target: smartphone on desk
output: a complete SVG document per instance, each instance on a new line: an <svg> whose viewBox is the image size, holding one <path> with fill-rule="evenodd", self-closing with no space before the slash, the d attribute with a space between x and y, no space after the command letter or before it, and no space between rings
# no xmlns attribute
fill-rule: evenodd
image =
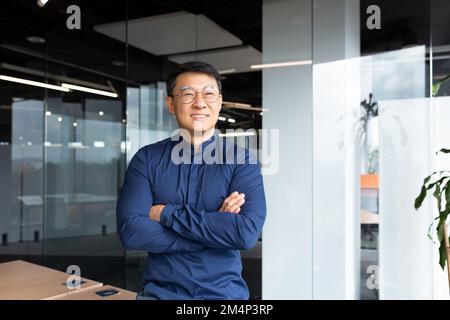
<svg viewBox="0 0 450 320"><path fill-rule="evenodd" d="M111 289L113 288L109 289L108 289L95 292L95 293L101 297L105 297L114 295L118 293L119 293L119 291L115 289Z"/></svg>

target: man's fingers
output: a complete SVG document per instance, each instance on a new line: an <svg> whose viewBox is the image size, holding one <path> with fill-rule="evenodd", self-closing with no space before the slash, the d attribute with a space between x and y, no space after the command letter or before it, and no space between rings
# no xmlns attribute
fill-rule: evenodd
<svg viewBox="0 0 450 320"><path fill-rule="evenodd" d="M235 191L229 195L225 200L229 199L227 200L229 200L239 195L240 194L236 191Z"/></svg>
<svg viewBox="0 0 450 320"><path fill-rule="evenodd" d="M236 214L240 212L241 206L245 203L245 199L241 199L241 200L237 202L237 203L230 207L229 206L229 210L224 210L227 212L236 213Z"/></svg>
<svg viewBox="0 0 450 320"><path fill-rule="evenodd" d="M226 204L230 207L234 206L246 196L243 194L238 194L240 195L236 196Z"/></svg>
<svg viewBox="0 0 450 320"><path fill-rule="evenodd" d="M240 201L239 200L237 204L236 204L239 208L245 203L245 199L243 197Z"/></svg>
<svg viewBox="0 0 450 320"><path fill-rule="evenodd" d="M240 199L231 206L231 209L234 211L241 207L245 201L245 199Z"/></svg>
<svg viewBox="0 0 450 320"><path fill-rule="evenodd" d="M242 199L236 203L233 208L235 212L238 208L240 211L241 206L245 203L245 199Z"/></svg>
<svg viewBox="0 0 450 320"><path fill-rule="evenodd" d="M240 194L236 191L232 193L223 201L221 208L220 207L219 211L224 212L239 213L240 211L240 207L245 201L245 194L242 193Z"/></svg>
<svg viewBox="0 0 450 320"><path fill-rule="evenodd" d="M240 195L239 194L236 190L235 192L231 193L226 199L224 199L223 203L226 204L230 203L230 201L231 201Z"/></svg>

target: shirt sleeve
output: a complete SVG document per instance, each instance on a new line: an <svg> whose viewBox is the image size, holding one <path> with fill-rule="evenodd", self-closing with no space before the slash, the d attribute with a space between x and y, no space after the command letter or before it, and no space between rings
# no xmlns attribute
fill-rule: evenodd
<svg viewBox="0 0 450 320"><path fill-rule="evenodd" d="M254 246L260 235L265 220L266 212L266 204L263 183L259 165L257 163L253 164L248 164L248 155L244 164L237 164L232 177L229 189L230 193L236 191L245 194L245 203L241 206L241 210L239 214L215 211L213 212L207 212L203 210L198 210L186 204L182 205L178 205L170 204L166 205L161 214L160 223L170 228L183 236L203 243L208 246L217 248L247 250Z"/></svg>
<svg viewBox="0 0 450 320"><path fill-rule="evenodd" d="M144 250L153 253L162 253L193 252L202 250L206 247L198 242L184 237L170 229L149 218L148 213L153 203L151 183L148 178L147 163L144 152L140 149L135 155L128 166L123 187L118 201L116 213L117 219L118 232L122 243L127 250Z"/></svg>

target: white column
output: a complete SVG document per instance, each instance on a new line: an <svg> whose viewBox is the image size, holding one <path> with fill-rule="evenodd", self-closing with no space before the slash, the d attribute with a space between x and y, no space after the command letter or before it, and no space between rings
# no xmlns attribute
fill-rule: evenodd
<svg viewBox="0 0 450 320"><path fill-rule="evenodd" d="M359 106L359 91L354 89L359 83L359 68L346 69L350 64L340 62L323 68L314 66L314 77L312 65L267 69L263 70L263 106L271 110L263 115L263 129L280 129L280 168L277 174L264 177L268 207L268 215L263 235L263 299L305 299L334 297L341 298L354 298L358 296L359 260L359 228L358 163L354 151L350 150L351 138L345 138L346 147L339 150L339 133L344 123L337 123L339 116ZM322 64L359 55L359 2L355 0L325 1L314 1L314 10L311 1L265 0L263 4L263 63L313 60ZM319 143L332 144L333 150L326 150ZM327 74L327 67L338 73ZM314 11L314 29L311 24Z"/></svg>
<svg viewBox="0 0 450 320"><path fill-rule="evenodd" d="M312 80L311 65L263 69L263 107L270 110L263 115L263 129L279 129L279 170L277 174L264 176L264 180L267 200L267 218L263 232L262 281L262 299L312 299ZM288 62L292 61L311 60L311 0L263 0L263 63Z"/></svg>
<svg viewBox="0 0 450 320"><path fill-rule="evenodd" d="M313 86L313 219L313 299L359 299L360 283L360 208L359 169L360 145L357 131L360 106L360 88L361 84L359 50L360 39L359 34L359 0L314 0L313 45L314 49Z"/></svg>
<svg viewBox="0 0 450 320"><path fill-rule="evenodd" d="M414 211L414 198L419 194L421 185L425 177L432 172L431 159L432 150L430 144L430 111L427 99L417 98L386 101L380 103L380 225L379 243L380 257L380 299L432 299L432 276L433 264L439 260L433 260L433 244L427 237L428 226L432 221L432 211L431 200L427 199L419 213Z"/></svg>

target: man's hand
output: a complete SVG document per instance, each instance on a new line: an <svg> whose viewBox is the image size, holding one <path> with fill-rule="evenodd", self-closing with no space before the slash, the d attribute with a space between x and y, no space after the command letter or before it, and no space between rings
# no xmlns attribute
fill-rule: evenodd
<svg viewBox="0 0 450 320"><path fill-rule="evenodd" d="M228 212L238 214L240 213L240 208L245 202L245 196L243 193L239 193L236 191L231 194L224 200L219 212ZM160 222L160 217L165 205L153 205L149 211L149 215L150 219L155 221Z"/></svg>
<svg viewBox="0 0 450 320"><path fill-rule="evenodd" d="M155 205L153 206L152 206L149 212L149 215L150 219L159 222L160 220L161 215L163 208L164 210L165 205Z"/></svg>
<svg viewBox="0 0 450 320"><path fill-rule="evenodd" d="M245 200L245 194L241 193L240 194L236 191L232 193L224 200L219 212L229 212L237 214L239 214L240 210L240 207L244 204Z"/></svg>

